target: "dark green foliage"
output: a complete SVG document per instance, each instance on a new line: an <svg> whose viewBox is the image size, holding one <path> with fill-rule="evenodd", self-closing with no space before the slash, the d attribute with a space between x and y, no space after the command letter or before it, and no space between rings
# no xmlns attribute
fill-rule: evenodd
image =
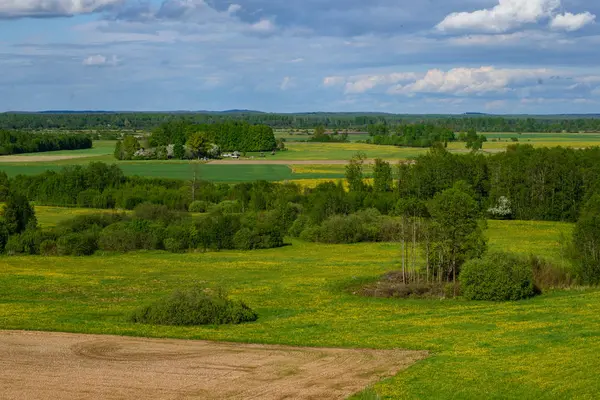
<svg viewBox="0 0 600 400"><path fill-rule="evenodd" d="M398 240L402 228L399 220L381 215L377 209L366 209L350 215L335 215L327 219L320 224L311 224L309 219L304 216L299 217L294 223L289 231L290 235L309 241L336 244L344 244L364 242L394 241Z"/></svg>
<svg viewBox="0 0 600 400"><path fill-rule="evenodd" d="M8 198L3 210L3 215L9 234L19 234L27 229L34 229L37 225L37 221L34 210L26 197L17 193L11 193Z"/></svg>
<svg viewBox="0 0 600 400"><path fill-rule="evenodd" d="M504 301L514 301L533 297L536 293L534 286L532 265L526 260L507 253L490 253L479 259L473 259L464 264L460 277L461 286L463 294L469 300Z"/></svg>
<svg viewBox="0 0 600 400"><path fill-rule="evenodd" d="M375 192L382 193L391 191L393 186L393 182L392 169L390 164L380 159L376 159L374 168L373 173L373 189Z"/></svg>
<svg viewBox="0 0 600 400"><path fill-rule="evenodd" d="M184 218L184 214L172 211L166 205L147 203L148 202L138 205L134 210L134 217L138 219L158 222L162 223L166 225L180 220Z"/></svg>
<svg viewBox="0 0 600 400"><path fill-rule="evenodd" d="M257 321L258 315L243 302L230 300L227 296L220 291L216 293L212 293L199 287L195 287L184 291L176 291L171 295L151 305L140 308L131 315L130 322L155 325L188 326L234 324Z"/></svg>
<svg viewBox="0 0 600 400"><path fill-rule="evenodd" d="M80 134L57 134L25 132L4 130L0 129L0 156L3 155L44 152L66 150L87 149L92 148L92 140L88 135Z"/></svg>
<svg viewBox="0 0 600 400"><path fill-rule="evenodd" d="M81 215L65 221L63 221L58 225L58 229L70 232L77 233L83 232L92 229L99 230L115 223L121 222L127 218L126 214L118 213L98 213L100 214Z"/></svg>
<svg viewBox="0 0 600 400"><path fill-rule="evenodd" d="M350 161L346 168L345 176L349 186L350 192L361 192L365 190L364 177L363 170L363 166L366 159L366 154L362 153L357 153Z"/></svg>
<svg viewBox="0 0 600 400"><path fill-rule="evenodd" d="M582 209L581 214L576 224L573 235L574 259L578 267L580 277L583 282L589 284L600 284L600 195L595 194L587 201Z"/></svg>
<svg viewBox="0 0 600 400"><path fill-rule="evenodd" d="M84 232L67 234L59 238L56 243L56 250L59 256L88 256L93 254L98 248L98 239L97 234L91 231Z"/></svg>
<svg viewBox="0 0 600 400"><path fill-rule="evenodd" d="M455 132L465 132L471 129L482 132L600 132L600 119L596 116L513 116L509 117L460 115L429 115L338 113L311 113L281 114L238 111L218 113L116 113L48 113L32 114L8 113L0 114L0 128L36 130L47 129L60 129L75 130L104 129L108 126L118 130L152 130L166 123L173 125L205 124L229 122L244 122L252 124L264 124L274 128L312 129L320 125L330 129L349 129L367 131L373 136L386 135L397 126L411 124L427 124L445 128ZM102 134L110 138L112 134Z"/></svg>
<svg viewBox="0 0 600 400"><path fill-rule="evenodd" d="M451 129L430 124L412 124L408 125L397 125L391 133L389 129L384 129L380 126L374 129L370 129L369 133L373 136L372 143L380 145L392 145L408 147L430 147L435 143L445 143L456 140L454 133Z"/></svg>
<svg viewBox="0 0 600 400"><path fill-rule="evenodd" d="M58 255L58 249L57 244L55 240L44 240L40 245L40 255L45 256L54 256Z"/></svg>
<svg viewBox="0 0 600 400"><path fill-rule="evenodd" d="M206 213L209 209L211 205L209 202L201 200L197 200L193 202L192 202L189 207L189 212L194 213Z"/></svg>
<svg viewBox="0 0 600 400"><path fill-rule="evenodd" d="M10 256L22 254L24 251L24 249L20 239L20 235L13 235L9 237L5 247L5 253Z"/></svg>
<svg viewBox="0 0 600 400"><path fill-rule="evenodd" d="M154 130L150 142L152 146L168 145L175 144L175 158L182 159L184 155L178 147L184 143L193 144L195 155L199 155L205 147L204 143L214 143L223 151L270 151L276 149L277 145L272 128L265 125L254 125L244 122L230 122L207 124L193 124L180 121L164 123ZM192 142L188 142L190 138L195 138Z"/></svg>
<svg viewBox="0 0 600 400"><path fill-rule="evenodd" d="M10 234L8 226L4 219L0 219L0 253L3 253L5 249L7 243L9 239Z"/></svg>
<svg viewBox="0 0 600 400"><path fill-rule="evenodd" d="M445 270L452 274L452 281L456 282L456 278L463 263L467 260L481 256L485 252L487 244L479 222L480 214L477 202L464 189L465 183L459 181L452 188L437 194L428 205L428 211L434 222L433 231L434 229L439 252L443 254Z"/></svg>

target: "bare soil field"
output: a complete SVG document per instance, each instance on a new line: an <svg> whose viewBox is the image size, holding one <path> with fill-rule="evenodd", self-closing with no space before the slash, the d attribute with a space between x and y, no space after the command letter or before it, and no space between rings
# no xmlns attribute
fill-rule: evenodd
<svg viewBox="0 0 600 400"><path fill-rule="evenodd" d="M382 379L396 374L427 355L425 351L298 348L292 347L175 340L149 339L109 336L13 331L0 331L0 397L5 400L20 399L226 399L342 399Z"/></svg>
<svg viewBox="0 0 600 400"><path fill-rule="evenodd" d="M45 162L49 162L89 157L89 155L69 155L39 156L26 156L11 155L7 156L0 156L0 163L22 163Z"/></svg>

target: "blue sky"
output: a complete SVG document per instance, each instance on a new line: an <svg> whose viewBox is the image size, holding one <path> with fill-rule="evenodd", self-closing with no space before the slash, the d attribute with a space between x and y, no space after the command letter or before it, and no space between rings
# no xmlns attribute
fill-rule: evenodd
<svg viewBox="0 0 600 400"><path fill-rule="evenodd" d="M0 111L61 109L84 110L204 110L251 109L275 112L326 111L379 111L399 113L461 113L465 112L512 113L600 113L600 1L579 0L167 0L0 0Z"/></svg>

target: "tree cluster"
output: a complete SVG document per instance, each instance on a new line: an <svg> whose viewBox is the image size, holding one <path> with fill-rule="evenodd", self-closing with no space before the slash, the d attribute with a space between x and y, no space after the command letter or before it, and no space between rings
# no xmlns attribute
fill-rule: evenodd
<svg viewBox="0 0 600 400"><path fill-rule="evenodd" d="M455 134L452 130L445 127L432 124L417 123L413 124L390 126L384 123L373 125L369 125L368 132L372 138L370 142L379 145L390 145L406 147L430 147L435 143L448 143L456 140Z"/></svg>
<svg viewBox="0 0 600 400"><path fill-rule="evenodd" d="M229 121L221 123L205 124L196 124L180 121L175 121L162 124L154 130L150 139L150 145L153 147L173 145L185 145L186 143L198 153L205 153L209 143L217 146L223 151L235 151L248 152L271 151L277 148L277 144L272 127L264 125L255 125L245 122L237 122Z"/></svg>
<svg viewBox="0 0 600 400"><path fill-rule="evenodd" d="M89 135L81 134L64 134L25 132L0 129L0 155L6 155L28 153L46 152L64 150L75 150L92 148L93 143Z"/></svg>

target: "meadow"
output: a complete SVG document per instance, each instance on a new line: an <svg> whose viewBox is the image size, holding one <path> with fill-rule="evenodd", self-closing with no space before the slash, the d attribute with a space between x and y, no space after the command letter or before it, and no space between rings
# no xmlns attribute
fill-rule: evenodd
<svg viewBox="0 0 600 400"><path fill-rule="evenodd" d="M2 328L196 339L303 346L384 349L400 348L431 351L430 357L396 376L379 383L359 399L376 394L383 398L479 399L483 398L594 398L600 388L595 372L600 366L600 292L595 290L576 290L551 292L527 301L507 303L468 302L461 300L410 300L365 298L354 295L348 288L376 278L387 271L398 269L400 248L397 244L320 245L293 240L290 245L279 249L246 252L226 251L216 253L170 254L163 252L140 252L123 255L105 254L82 258L56 257L4 257L0 259L0 324ZM175 289L192 285L227 288L233 298L242 299L261 315L258 322L235 326L185 328L137 325L127 322L127 315L142 304L154 301ZM487 232L490 248L508 250L525 255L536 254L565 267L560 250L561 236L573 229L571 224L510 221L490 221ZM91 210L37 208L41 225L50 226L69 216Z"/></svg>

